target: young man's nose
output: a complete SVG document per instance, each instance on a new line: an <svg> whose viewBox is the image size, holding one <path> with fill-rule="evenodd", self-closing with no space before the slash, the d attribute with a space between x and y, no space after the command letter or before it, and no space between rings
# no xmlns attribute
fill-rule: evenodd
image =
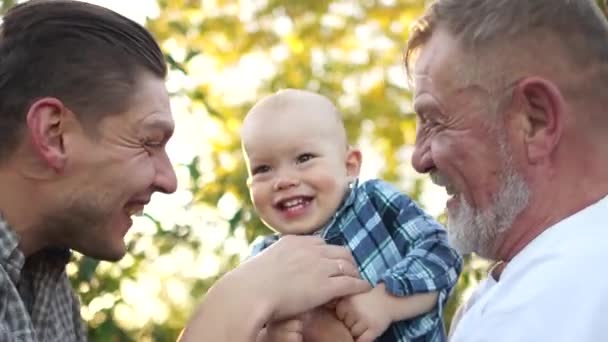
<svg viewBox="0 0 608 342"><path fill-rule="evenodd" d="M175 171L167 155L164 154L156 160L156 175L154 181L155 188L159 191L167 194L174 193L177 189L177 181Z"/></svg>

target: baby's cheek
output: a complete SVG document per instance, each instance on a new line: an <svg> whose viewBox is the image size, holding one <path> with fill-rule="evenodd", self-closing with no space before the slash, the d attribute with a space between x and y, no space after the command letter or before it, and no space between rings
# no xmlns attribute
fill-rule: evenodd
<svg viewBox="0 0 608 342"><path fill-rule="evenodd" d="M268 201L264 199L268 197L268 196L265 192L262 186L254 184L253 184L250 189L250 195L252 202L252 203L256 208L257 209L261 209L264 204L264 203Z"/></svg>

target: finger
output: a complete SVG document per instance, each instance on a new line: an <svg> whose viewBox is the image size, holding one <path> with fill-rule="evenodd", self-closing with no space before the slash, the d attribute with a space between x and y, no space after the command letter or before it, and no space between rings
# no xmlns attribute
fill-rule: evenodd
<svg viewBox="0 0 608 342"><path fill-rule="evenodd" d="M359 319L350 329L350 331L353 337L357 338L361 336L367 330L367 326L360 320Z"/></svg>
<svg viewBox="0 0 608 342"><path fill-rule="evenodd" d="M346 327L347 326L349 329L349 330L354 326L357 321L357 316L350 312L347 312L346 315L345 320L343 321Z"/></svg>
<svg viewBox="0 0 608 342"><path fill-rule="evenodd" d="M321 246L322 252L321 250L321 255L327 258L332 259L341 259L349 262L355 265L355 260L349 248L343 246L329 245L325 245Z"/></svg>
<svg viewBox="0 0 608 342"><path fill-rule="evenodd" d="M326 302L334 298L338 298L352 295L367 292L371 290L371 286L367 281L360 279L347 276L337 276L329 279L326 286L321 289L326 292L327 299L323 302Z"/></svg>
<svg viewBox="0 0 608 342"><path fill-rule="evenodd" d="M374 342L374 340L376 337L371 330L366 330L361 336L356 339L356 342Z"/></svg>
<svg viewBox="0 0 608 342"><path fill-rule="evenodd" d="M274 331L276 332L270 332L267 336L266 341L290 342L302 342L302 334L300 333L294 332L278 331Z"/></svg>
<svg viewBox="0 0 608 342"><path fill-rule="evenodd" d="M287 235L278 240L279 242L283 242L283 244L291 243L300 244L305 244L314 245L325 246L326 244L325 240L321 237L309 235Z"/></svg>
<svg viewBox="0 0 608 342"><path fill-rule="evenodd" d="M330 310L334 311L335 310L339 299L334 299L324 304L323 307Z"/></svg>
<svg viewBox="0 0 608 342"><path fill-rule="evenodd" d="M266 341L288 341L292 339L295 339L299 334L300 333L287 331L279 328L280 329L271 329L267 331L267 337Z"/></svg>
<svg viewBox="0 0 608 342"><path fill-rule="evenodd" d="M267 328L263 328L258 334L256 340L256 342L261 342L268 341L269 339L269 335L267 331Z"/></svg>
<svg viewBox="0 0 608 342"><path fill-rule="evenodd" d="M303 337L301 333L290 332L282 339L281 339L278 341L285 342L303 342Z"/></svg>
<svg viewBox="0 0 608 342"><path fill-rule="evenodd" d="M326 272L328 276L332 277L339 276L347 276L355 278L360 278L360 274L358 268L350 262L345 261L341 259L324 259L322 266Z"/></svg>
<svg viewBox="0 0 608 342"><path fill-rule="evenodd" d="M345 321L347 310L347 303L344 301L339 301L336 306L336 315L339 320L343 322Z"/></svg>
<svg viewBox="0 0 608 342"><path fill-rule="evenodd" d="M288 320L285 324L285 329L289 331L290 332L296 332L300 333L303 331L304 325L302 320L300 319L290 319L292 320Z"/></svg>
<svg viewBox="0 0 608 342"><path fill-rule="evenodd" d="M290 332L301 332L303 329L303 324L302 320L298 319L288 319L277 322L275 322L268 326L270 332L276 332L287 333Z"/></svg>

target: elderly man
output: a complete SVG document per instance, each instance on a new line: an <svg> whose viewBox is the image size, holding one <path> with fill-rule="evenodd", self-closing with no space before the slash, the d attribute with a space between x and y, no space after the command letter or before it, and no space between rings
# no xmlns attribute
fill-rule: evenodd
<svg viewBox="0 0 608 342"><path fill-rule="evenodd" d="M176 177L164 147L172 134L174 125L164 82L167 70L163 54L152 37L143 27L107 9L86 3L66 0L34 0L14 7L4 16L0 33L0 194L0 341L83 341L87 338L80 319L79 303L64 271L72 249L102 260L119 260L126 252L123 237L132 224L131 215L142 210L154 192L172 193L176 188ZM341 247L328 246L319 238L295 238L282 241L221 279L208 294L184 335L184 341L252 341L266 322L303 312L338 297L368 290L367 282L359 279L351 255ZM292 280L290 286L283 286L285 279Z"/></svg>
<svg viewBox="0 0 608 342"><path fill-rule="evenodd" d="M605 322L608 311L608 277L604 271L608 253L608 61L608 23L593 0L438 0L429 7L412 33L406 54L406 64L415 86L414 106L418 117L417 140L412 160L417 171L427 173L452 196L447 203L451 242L464 253L474 252L497 263L469 301L463 307L451 335L451 341L608 341Z"/></svg>

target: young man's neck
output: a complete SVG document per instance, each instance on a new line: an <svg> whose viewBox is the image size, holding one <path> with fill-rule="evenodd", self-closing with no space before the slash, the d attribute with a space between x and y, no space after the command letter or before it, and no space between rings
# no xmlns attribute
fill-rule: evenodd
<svg viewBox="0 0 608 342"><path fill-rule="evenodd" d="M38 212L40 209L40 205L35 187L31 184L27 182L17 173L4 169L0 169L0 212L3 218L9 226L19 237L19 248L26 257L35 253L42 248L37 242L39 239L33 238L38 235L35 231L39 217Z"/></svg>

